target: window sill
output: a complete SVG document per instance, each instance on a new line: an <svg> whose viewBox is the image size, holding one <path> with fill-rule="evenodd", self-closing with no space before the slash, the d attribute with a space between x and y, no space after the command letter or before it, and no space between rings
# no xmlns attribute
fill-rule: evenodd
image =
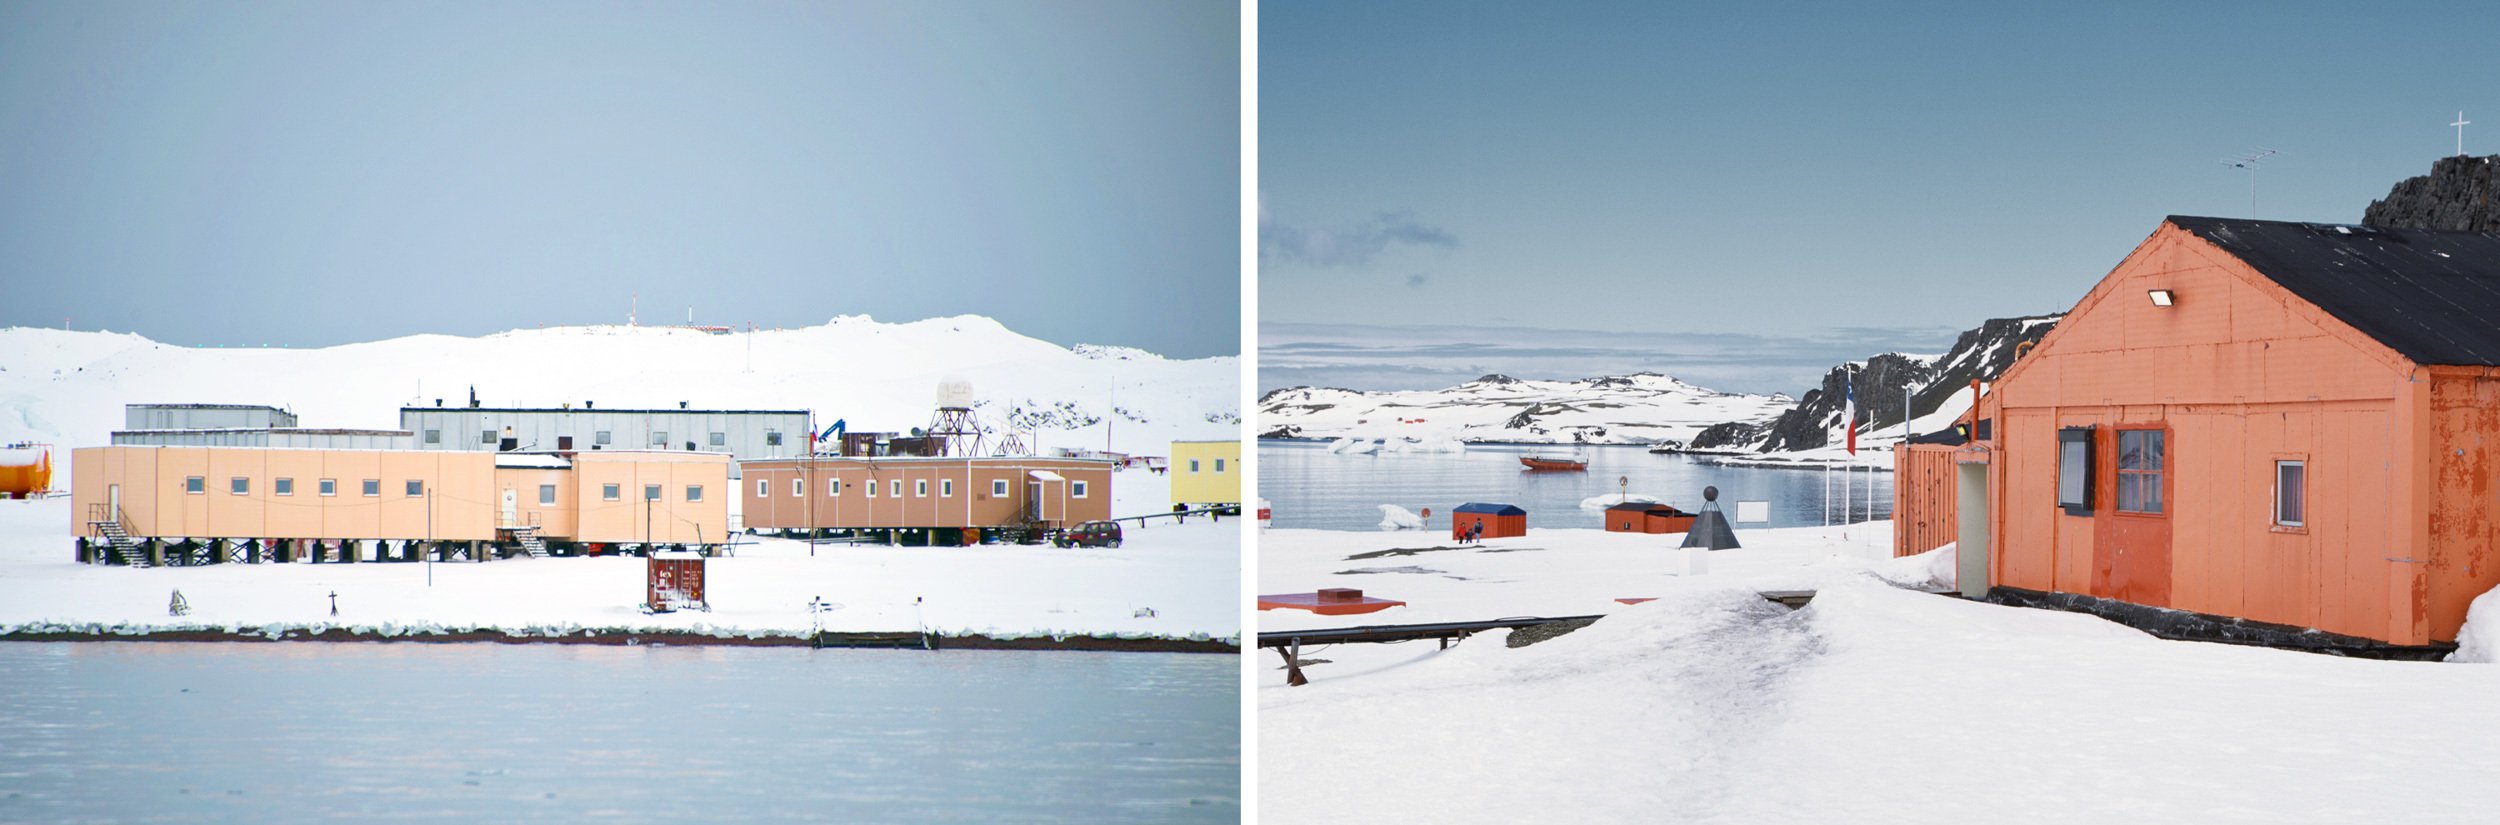
<svg viewBox="0 0 2500 825"><path fill-rule="evenodd" d="M2269 531L2276 534L2297 535L2308 535L2308 531L2305 525L2297 526L2276 524L2271 526Z"/></svg>

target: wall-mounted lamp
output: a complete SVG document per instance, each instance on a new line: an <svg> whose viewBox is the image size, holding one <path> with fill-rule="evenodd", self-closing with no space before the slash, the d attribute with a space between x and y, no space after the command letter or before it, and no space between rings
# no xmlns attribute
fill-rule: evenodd
<svg viewBox="0 0 2500 825"><path fill-rule="evenodd" d="M2173 306L2175 298L2172 290L2166 289L2152 289L2147 291L2154 306L2164 308Z"/></svg>

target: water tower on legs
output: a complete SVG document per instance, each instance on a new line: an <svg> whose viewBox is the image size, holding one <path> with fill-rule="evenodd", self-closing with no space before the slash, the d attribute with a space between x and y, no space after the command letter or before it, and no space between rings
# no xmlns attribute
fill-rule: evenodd
<svg viewBox="0 0 2500 825"><path fill-rule="evenodd" d="M983 435L972 409L974 396L972 384L960 378L948 378L938 384L936 395L937 411L926 433L936 446L936 455L973 457L981 455Z"/></svg>

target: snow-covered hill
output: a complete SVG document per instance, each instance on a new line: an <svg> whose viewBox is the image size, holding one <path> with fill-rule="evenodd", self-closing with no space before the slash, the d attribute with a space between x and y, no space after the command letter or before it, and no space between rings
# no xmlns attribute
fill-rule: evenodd
<svg viewBox="0 0 2500 825"><path fill-rule="evenodd" d="M844 418L855 432L928 426L939 381L955 376L974 385L978 418L997 434L1014 423L1032 447L1105 448L1140 454L1164 455L1173 439L1224 439L1238 436L1239 360L1234 357L1174 360L1130 348L1056 345L1018 334L983 316L960 316L894 324L849 315L820 326L719 335L677 327L594 326L519 330L478 337L423 335L315 349L195 348L163 344L135 334L28 328L0 328L0 442L36 440L68 448L104 444L122 424L125 402L271 404L292 409L307 427L396 428L401 405L463 404L472 385L486 406L553 406L591 401L608 408L663 407L813 409L821 424Z"/></svg>
<svg viewBox="0 0 2500 825"><path fill-rule="evenodd" d="M1646 372L1569 381L1520 380L1496 374L1441 390L1369 392L1330 388L1297 387L1274 391L1260 399L1258 427L1263 438L1343 438L1436 441L1615 444L1643 444L1688 440L1707 426L1731 420L1764 421L1782 412L1792 401L1784 395L1764 396L1717 392L1662 375Z"/></svg>
<svg viewBox="0 0 2500 825"><path fill-rule="evenodd" d="M1860 461L1890 466L1890 458L1862 455L1868 447L1886 447L1903 439L1903 408L1914 410L1910 429L1922 435L1949 427L1969 409L1972 399L1968 389L1971 379L1992 380L2010 366L2020 343L2037 340L2055 326L2061 315L1992 319L1961 334L1952 349L1941 355L1887 353L1833 367L1818 387L1807 390L1795 406L1766 423L1753 419L1733 419L1702 432L1690 445L1697 450L1761 454L1775 459L1840 460L1844 433L1842 415L1846 392L1855 391Z"/></svg>

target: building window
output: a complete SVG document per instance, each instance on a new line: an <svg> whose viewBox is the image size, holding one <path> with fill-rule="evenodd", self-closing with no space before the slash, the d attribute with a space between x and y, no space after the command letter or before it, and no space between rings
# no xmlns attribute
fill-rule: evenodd
<svg viewBox="0 0 2500 825"><path fill-rule="evenodd" d="M611 431L605 430L599 430L594 432L594 445L610 445L612 442Z"/></svg>
<svg viewBox="0 0 2500 825"><path fill-rule="evenodd" d="M438 429L428 429L425 431L424 442L427 444L440 444L441 440L440 436L442 432Z"/></svg>
<svg viewBox="0 0 2500 825"><path fill-rule="evenodd" d="M779 431L771 430L766 431L766 446L782 446L782 435Z"/></svg>
<svg viewBox="0 0 2500 825"><path fill-rule="evenodd" d="M2118 434L2117 499L2116 509L2121 512L2157 514L2163 512L2163 484L2164 432L2159 430L2120 430Z"/></svg>
<svg viewBox="0 0 2500 825"><path fill-rule="evenodd" d="M829 497L837 497L840 495L842 484L839 478L828 479L827 491Z"/></svg>
<svg viewBox="0 0 2500 825"><path fill-rule="evenodd" d="M553 505L556 503L556 484L541 484L538 491L538 500L541 506Z"/></svg>
<svg viewBox="0 0 2500 825"><path fill-rule="evenodd" d="M1189 460L1188 471L1194 474L1200 472L1200 463L1198 459L1193 458Z"/></svg>
<svg viewBox="0 0 2500 825"><path fill-rule="evenodd" d="M1009 481L1002 479L994 479L991 486L991 496L994 498L1002 498L1008 496L1008 489Z"/></svg>
<svg viewBox="0 0 2500 825"><path fill-rule="evenodd" d="M699 485L688 485L686 488L686 502L699 502L703 501L703 487Z"/></svg>
<svg viewBox="0 0 2500 825"><path fill-rule="evenodd" d="M2276 481L2275 490L2275 510L2274 523L2281 526L2300 527L2305 526L2305 460L2283 460L2275 462Z"/></svg>
<svg viewBox="0 0 2500 825"><path fill-rule="evenodd" d="M794 497L804 497L805 478L793 478L791 486L791 495Z"/></svg>
<svg viewBox="0 0 2500 825"><path fill-rule="evenodd" d="M424 483L420 480L408 480L406 483L406 496L411 497L421 497L425 494L424 489Z"/></svg>
<svg viewBox="0 0 2500 825"><path fill-rule="evenodd" d="M2092 510L2093 475L2092 470L2093 427L2072 427L2059 430L2058 504L2069 515L2089 515Z"/></svg>
<svg viewBox="0 0 2500 825"><path fill-rule="evenodd" d="M763 498L769 495L768 480L759 478L755 484L756 489L755 496L759 498Z"/></svg>
<svg viewBox="0 0 2500 825"><path fill-rule="evenodd" d="M898 498L902 497L902 481L898 479L890 481L890 487L889 491L892 497Z"/></svg>
<svg viewBox="0 0 2500 825"><path fill-rule="evenodd" d="M1219 474L1226 472L1226 459L1218 458L1215 461L1214 471Z"/></svg>
<svg viewBox="0 0 2500 825"><path fill-rule="evenodd" d="M290 478L276 478L273 483L273 491L274 495L283 496L291 496L293 493L293 480Z"/></svg>
<svg viewBox="0 0 2500 825"><path fill-rule="evenodd" d="M563 435L558 437L558 449L562 451L570 451L574 449L574 436L568 435Z"/></svg>
<svg viewBox="0 0 2500 825"><path fill-rule="evenodd" d="M325 478L319 480L317 484L318 494L322 496L336 496L337 482L335 479Z"/></svg>
<svg viewBox="0 0 2500 825"><path fill-rule="evenodd" d="M650 445L654 447L665 447L667 443L667 431L655 431L651 434Z"/></svg>
<svg viewBox="0 0 2500 825"><path fill-rule="evenodd" d="M1070 484L1070 493L1073 498L1083 498L1087 497L1088 491L1088 484L1084 481L1072 481Z"/></svg>
<svg viewBox="0 0 2500 825"><path fill-rule="evenodd" d="M233 495L248 495L250 492L250 483L248 478L244 477L234 477L230 479L230 490Z"/></svg>
<svg viewBox="0 0 2500 825"><path fill-rule="evenodd" d="M660 494L661 486L657 484L647 484L645 487L645 500L648 502L655 502L660 500Z"/></svg>
<svg viewBox="0 0 2500 825"><path fill-rule="evenodd" d="M928 493L928 482L924 479L914 480L914 497L926 497Z"/></svg>
<svg viewBox="0 0 2500 825"><path fill-rule="evenodd" d="M873 480L865 484L865 494L867 498L874 498L878 497L878 487Z"/></svg>
<svg viewBox="0 0 2500 825"><path fill-rule="evenodd" d="M187 476L185 482L185 492L188 494L204 494L204 477L200 476Z"/></svg>
<svg viewBox="0 0 2500 825"><path fill-rule="evenodd" d="M481 436L480 443L485 444L492 444L496 443L496 432L491 429L481 430Z"/></svg>
<svg viewBox="0 0 2500 825"><path fill-rule="evenodd" d="M602 486L602 496L604 501L617 501L621 500L621 490L619 484L609 483Z"/></svg>
<svg viewBox="0 0 2500 825"><path fill-rule="evenodd" d="M366 497L379 497L379 479L366 479L362 481L362 495Z"/></svg>
<svg viewBox="0 0 2500 825"><path fill-rule="evenodd" d="M711 446L718 447L725 446L726 442L726 434L723 432L711 432L709 435L709 442Z"/></svg>
<svg viewBox="0 0 2500 825"><path fill-rule="evenodd" d="M954 490L954 486L951 479L941 480L940 491L941 497L952 497Z"/></svg>

